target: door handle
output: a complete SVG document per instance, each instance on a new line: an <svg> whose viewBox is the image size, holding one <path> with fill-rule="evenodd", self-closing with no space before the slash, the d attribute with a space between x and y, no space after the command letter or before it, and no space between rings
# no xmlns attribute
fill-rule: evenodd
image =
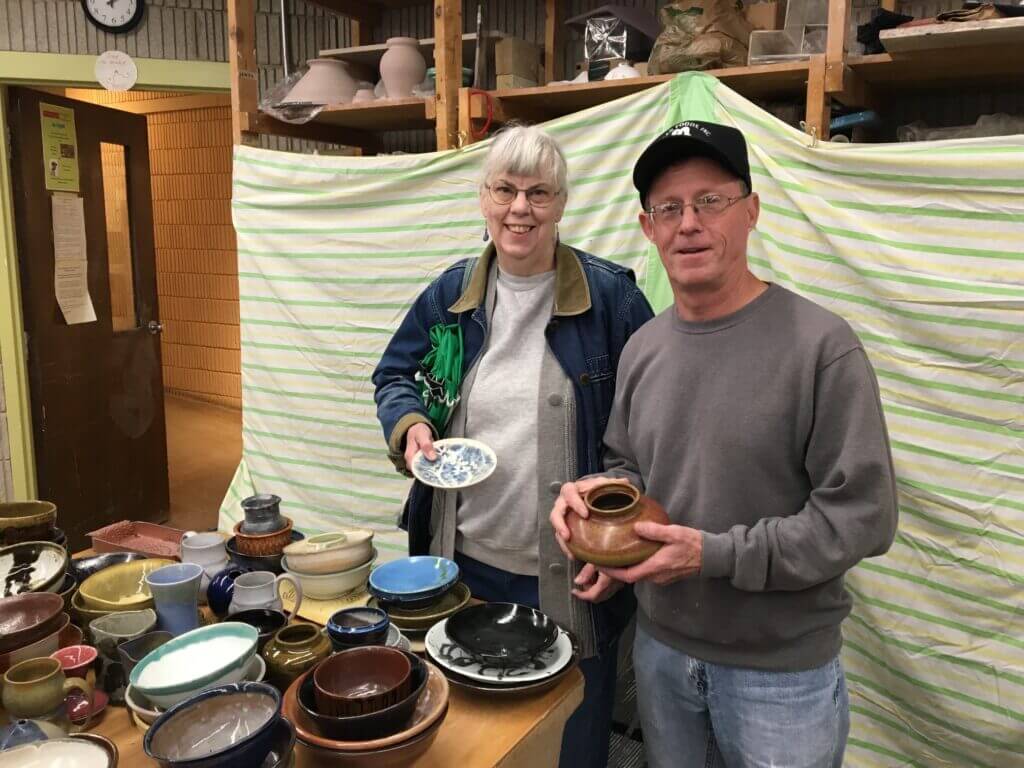
<svg viewBox="0 0 1024 768"><path fill-rule="evenodd" d="M153 335L157 335L162 333L163 329L162 323L155 320L151 320L147 326L148 331Z"/></svg>

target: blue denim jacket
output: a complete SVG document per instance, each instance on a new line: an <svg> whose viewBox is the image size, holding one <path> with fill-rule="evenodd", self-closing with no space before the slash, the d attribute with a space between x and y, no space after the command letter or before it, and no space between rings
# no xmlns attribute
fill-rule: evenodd
<svg viewBox="0 0 1024 768"><path fill-rule="evenodd" d="M577 407L577 469L580 476L601 471L602 440L613 400L619 355L630 335L654 315L636 282L632 271L560 243L556 250L555 307L545 332L550 349L573 384ZM404 458L404 435L413 424L429 422L414 375L430 348L429 329L436 324L460 324L463 336L463 374L473 366L483 347L487 330L485 299L488 275L495 252L491 244L478 259L465 259L449 267L420 294L388 345L373 375L378 418L388 443L389 456L398 470L406 474ZM426 554L429 550L432 489L415 480L402 513L400 526L409 532L409 554ZM623 602L632 603L631 591L622 590Z"/></svg>

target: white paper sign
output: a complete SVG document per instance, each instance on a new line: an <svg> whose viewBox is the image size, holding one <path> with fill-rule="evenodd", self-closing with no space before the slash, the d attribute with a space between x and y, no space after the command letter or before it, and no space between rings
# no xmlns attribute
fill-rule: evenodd
<svg viewBox="0 0 1024 768"><path fill-rule="evenodd" d="M75 194L65 193L53 193L51 197L54 241L54 276L56 297L67 324L93 322L97 319L88 289L88 264L83 199Z"/></svg>
<svg viewBox="0 0 1024 768"><path fill-rule="evenodd" d="M112 91L128 91L135 85L138 75L137 67L134 61L128 54L121 51L110 50L101 54L96 60L94 71L97 81L106 89Z"/></svg>

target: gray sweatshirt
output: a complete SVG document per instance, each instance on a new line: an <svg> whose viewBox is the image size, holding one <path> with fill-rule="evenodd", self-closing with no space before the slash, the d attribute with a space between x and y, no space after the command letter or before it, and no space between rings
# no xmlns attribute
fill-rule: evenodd
<svg viewBox="0 0 1024 768"><path fill-rule="evenodd" d="M841 318L775 284L733 315L706 322L683 322L671 306L630 338L620 359L616 396L605 437L607 473L628 478L664 506L673 522L703 531L702 573L663 587L647 582L637 585L641 625L657 639L703 661L784 672L813 668L835 657L841 645L840 623L852 607L842 576L862 558L885 553L893 540L898 516L891 454L875 376L857 336Z"/></svg>

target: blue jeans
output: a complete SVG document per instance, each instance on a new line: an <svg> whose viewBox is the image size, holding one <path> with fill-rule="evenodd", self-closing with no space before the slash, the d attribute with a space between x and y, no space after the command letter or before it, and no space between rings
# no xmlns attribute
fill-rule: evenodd
<svg viewBox="0 0 1024 768"><path fill-rule="evenodd" d="M638 703L648 763L651 768L763 768L782 765L786 768L841 768L849 725L848 697L843 671L837 658L820 667L800 672L778 672L732 667L702 661L661 643L638 627L634 648L634 665L637 681Z"/></svg>
<svg viewBox="0 0 1024 768"><path fill-rule="evenodd" d="M582 660L579 665L585 681L584 700L567 721L563 735L559 764L561 768L607 768L610 733L615 696L618 643L617 639L604 654ZM539 609L538 578L503 571L456 552L455 560L461 571L461 577L470 589L474 597L490 602L513 602Z"/></svg>

